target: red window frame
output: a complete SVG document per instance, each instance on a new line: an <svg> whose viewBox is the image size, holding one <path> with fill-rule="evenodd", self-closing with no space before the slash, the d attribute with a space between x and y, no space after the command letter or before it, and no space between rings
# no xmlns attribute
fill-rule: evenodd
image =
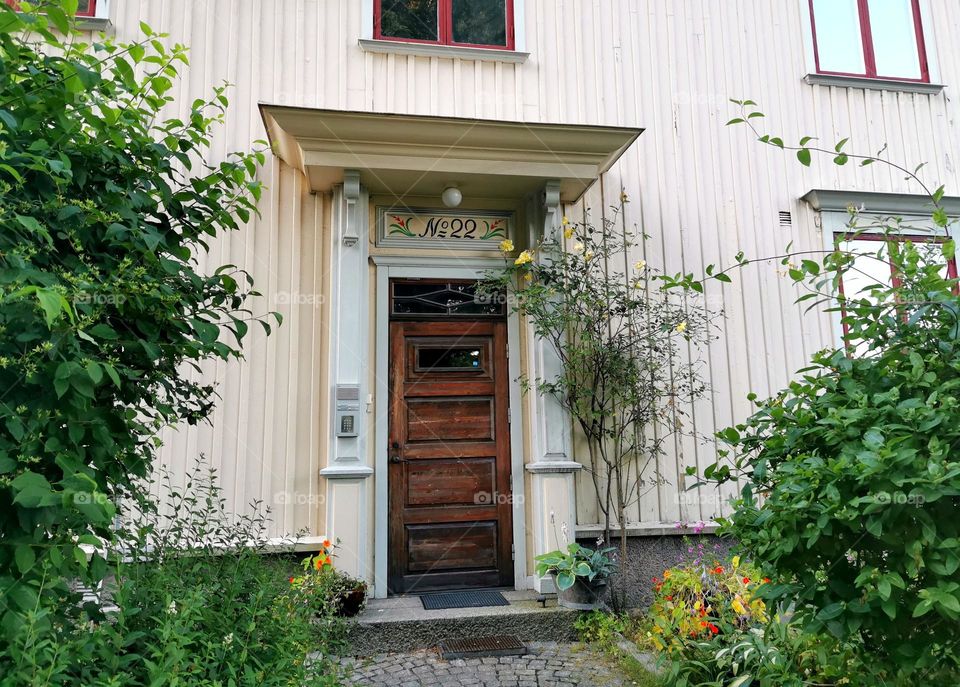
<svg viewBox="0 0 960 687"><path fill-rule="evenodd" d="M908 234L897 235L842 233L837 233L834 240L838 242L851 241L870 241L888 243L922 242L936 244L942 244L951 240L952 236L940 235ZM952 279L958 279L958 271L957 258L947 261L947 278ZM891 262L889 266L891 274L891 284L895 287L899 285L900 279ZM849 333L849 324L844 321L842 325L844 342L846 343ZM845 297L843 278L841 274L839 289L841 295ZM841 308L841 319L846 320L846 308Z"/></svg>
<svg viewBox="0 0 960 687"><path fill-rule="evenodd" d="M382 8L382 0L374 0L374 38L379 40L459 47L473 47L511 51L515 48L514 0L505 0L506 28L506 45L465 43L453 41L453 0L437 0L438 8L438 40L417 39L387 36L382 34L381 18Z"/></svg>
<svg viewBox="0 0 960 687"><path fill-rule="evenodd" d="M894 77L877 74L876 55L872 33L868 0L857 0L858 11L864 55L865 73L842 72L822 70L820 64L820 49L817 37L816 18L814 7L814 0L809 0L809 7L813 38L815 63L818 74L861 77L875 79L885 79L909 82L924 83L930 83L930 73L923 27L922 15L920 0L910 0L914 18L918 55L920 64L921 78Z"/></svg>
<svg viewBox="0 0 960 687"><path fill-rule="evenodd" d="M89 0L89 7L85 10L78 10L77 15L79 17L96 17L96 12L97 0ZM6 4L15 10L19 10L19 4L18 0L4 0Z"/></svg>

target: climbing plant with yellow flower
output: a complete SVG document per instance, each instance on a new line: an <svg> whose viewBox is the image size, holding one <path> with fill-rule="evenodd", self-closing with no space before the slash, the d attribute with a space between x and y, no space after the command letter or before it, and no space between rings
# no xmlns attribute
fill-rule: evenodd
<svg viewBox="0 0 960 687"><path fill-rule="evenodd" d="M574 223L564 216L561 225L568 248L547 241L521 252L514 258L504 250L505 267L482 287L493 292L515 290L514 309L525 316L536 336L547 343L560 359L559 372L555 377L523 379L526 390L554 396L571 416L584 441L578 443L585 449L574 457L585 466L599 502L607 541L613 538L612 522L624 521L650 484L663 482L657 462L676 437L693 424L686 420L693 401L706 394L696 353L708 334L708 312L689 306L683 292L657 289L656 279L663 273L640 258L639 237L622 221L622 203L595 225ZM624 592L614 581L614 605L622 604Z"/></svg>

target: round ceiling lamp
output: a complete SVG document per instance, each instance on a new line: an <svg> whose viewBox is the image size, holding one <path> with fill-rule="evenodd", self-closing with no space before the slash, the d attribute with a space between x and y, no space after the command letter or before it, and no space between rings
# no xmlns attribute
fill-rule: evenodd
<svg viewBox="0 0 960 687"><path fill-rule="evenodd" d="M463 196L461 191L455 185L451 185L444 189L441 197L444 205L449 208L456 208L461 204Z"/></svg>

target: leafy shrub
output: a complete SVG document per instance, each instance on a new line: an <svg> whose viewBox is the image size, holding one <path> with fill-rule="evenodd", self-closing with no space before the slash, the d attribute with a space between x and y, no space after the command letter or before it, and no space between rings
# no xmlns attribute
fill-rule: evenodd
<svg viewBox="0 0 960 687"><path fill-rule="evenodd" d="M882 685L868 676L866 669L850 646L840 644L832 637L804 632L800 626L778 615L767 623L716 635L687 643L680 653L672 655L666 682L673 687L803 687L837 685Z"/></svg>
<svg viewBox="0 0 960 687"><path fill-rule="evenodd" d="M736 101L743 114L730 123L748 126L763 143L797 151L801 164L810 165L811 151L830 156L841 166L854 159L863 164L881 163L903 174L930 198L930 221L913 228L897 217L869 217L862 227L860 213L852 207L846 240L854 240L869 230L872 249L851 249L839 244L819 257L788 254L782 261L791 280L803 291L798 301L837 314L844 328L844 345L819 352L793 382L773 398L757 404L757 412L744 423L719 434L733 449L704 473L715 481L742 480L743 490L724 529L779 582L764 589L764 596L778 603L792 604L812 634L824 629L862 649L864 663L878 667L887 684L929 684L933 670L945 673L942 684L960 683L960 656L955 647L960 628L960 467L956 449L960 439L960 305L957 280L946 264L956 260L955 231L943 202L945 187L931 190L916 173L880 156L846 154L844 138L832 150L815 147L815 137L804 137L797 147L785 146L783 137L760 136L753 122L762 117L753 101ZM865 285L857 291L849 287L854 281Z"/></svg>
<svg viewBox="0 0 960 687"><path fill-rule="evenodd" d="M665 570L662 578L653 578L654 599L637 637L644 644L659 651L680 652L699 639L748 629L765 623L767 619L766 605L755 593L766 582L755 567L736 558L730 563L725 563L712 555L692 563L678 566Z"/></svg>
<svg viewBox="0 0 960 687"><path fill-rule="evenodd" d="M114 578L102 593L106 609L99 619L82 624L64 624L45 609L17 614L17 631L0 650L0 685L86 687L90 685L184 685L289 686L338 684L338 666L331 658L342 646L345 629L330 607L318 606L316 596L289 583L293 562L266 557L265 515L256 507L250 515L234 517L226 513L213 473L197 470L189 474L185 490L174 490L165 512L176 513L175 519L160 519L153 510L139 515L130 522L135 534L122 559L114 562Z"/></svg>
<svg viewBox="0 0 960 687"><path fill-rule="evenodd" d="M855 257L891 263L899 278L896 286L873 285L868 293L841 299L851 348L817 353L803 376L772 400L759 404L759 410L745 423L722 434L738 451L732 465L718 464L707 477L745 476L747 483L725 530L783 582L766 590L769 599L797 602L800 611L810 611L812 630L825 626L838 637L861 637L868 652L905 675L946 662L960 669L960 658L951 646L960 629L960 519L960 467L954 448L960 440L960 334L957 323L960 301L956 296L957 280L942 276L943 260L953 254L952 243L935 252L911 243L882 244L876 254ZM841 275L854 258L839 253L797 270L814 285Z"/></svg>
<svg viewBox="0 0 960 687"><path fill-rule="evenodd" d="M228 106L223 87L193 104L185 120L163 119L187 50L179 45L170 48L144 24L142 40L121 45L106 37L89 44L71 25L78 0L49 0L22 5L22 15L0 1L0 389L0 512L0 602L13 613L35 609L40 589L50 596L50 609L64 609L74 579L96 582L108 571L98 550L109 537L119 502L142 495L138 481L148 474L156 450L156 432L167 424L200 422L211 412L216 390L201 375L183 374L207 359L236 359L250 323L249 297L254 295L249 275L231 266L201 272L209 240L249 219L263 188L256 178L263 152L238 153L215 165L205 161L215 128Z"/></svg>

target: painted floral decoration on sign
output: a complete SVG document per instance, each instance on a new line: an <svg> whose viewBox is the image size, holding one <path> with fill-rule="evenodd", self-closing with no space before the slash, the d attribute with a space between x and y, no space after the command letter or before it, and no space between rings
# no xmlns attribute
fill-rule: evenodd
<svg viewBox="0 0 960 687"><path fill-rule="evenodd" d="M388 235L395 236L399 235L411 238L434 239L461 239L483 241L506 238L507 220L501 217L467 216L453 216L438 214L411 214L389 214Z"/></svg>

